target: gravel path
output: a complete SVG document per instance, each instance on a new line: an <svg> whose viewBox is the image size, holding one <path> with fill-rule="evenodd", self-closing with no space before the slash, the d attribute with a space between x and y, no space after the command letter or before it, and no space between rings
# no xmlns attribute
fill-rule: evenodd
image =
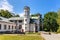
<svg viewBox="0 0 60 40"><path fill-rule="evenodd" d="M60 40L60 34L50 34L52 35L42 33L41 36L45 38L45 40Z"/></svg>

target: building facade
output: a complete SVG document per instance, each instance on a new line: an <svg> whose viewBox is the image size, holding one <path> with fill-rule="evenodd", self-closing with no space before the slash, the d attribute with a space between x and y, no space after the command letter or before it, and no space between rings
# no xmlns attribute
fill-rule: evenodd
<svg viewBox="0 0 60 40"><path fill-rule="evenodd" d="M35 17L31 17L30 12L30 8L27 6L25 6L24 9L24 16L22 17L12 17L8 19L6 18L0 17L0 32L4 32L8 31L13 32L17 31L22 32L38 32L40 29L40 16Z"/></svg>

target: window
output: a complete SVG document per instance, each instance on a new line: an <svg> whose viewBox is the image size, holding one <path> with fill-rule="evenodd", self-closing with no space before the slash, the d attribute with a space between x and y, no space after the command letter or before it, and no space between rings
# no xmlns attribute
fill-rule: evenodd
<svg viewBox="0 0 60 40"><path fill-rule="evenodd" d="M16 30L16 25L15 28Z"/></svg>
<svg viewBox="0 0 60 40"><path fill-rule="evenodd" d="M10 29L10 25L9 24L8 29Z"/></svg>
<svg viewBox="0 0 60 40"><path fill-rule="evenodd" d="M25 25L27 25L26 23Z"/></svg>
<svg viewBox="0 0 60 40"><path fill-rule="evenodd" d="M0 25L0 30L1 28L1 23Z"/></svg>
<svg viewBox="0 0 60 40"><path fill-rule="evenodd" d="M25 11L25 16L28 16L29 15L29 11Z"/></svg>
<svg viewBox="0 0 60 40"><path fill-rule="evenodd" d="M19 25L19 29L23 28L22 27L22 25Z"/></svg>
<svg viewBox="0 0 60 40"><path fill-rule="evenodd" d="M27 30L27 27L24 28Z"/></svg>
<svg viewBox="0 0 60 40"><path fill-rule="evenodd" d="M17 20L15 20L15 23L17 23Z"/></svg>
<svg viewBox="0 0 60 40"><path fill-rule="evenodd" d="M3 19L1 18L0 18L1 21Z"/></svg>
<svg viewBox="0 0 60 40"><path fill-rule="evenodd" d="M13 20L10 20L10 22L13 22Z"/></svg>
<svg viewBox="0 0 60 40"><path fill-rule="evenodd" d="M13 25L12 28L13 30Z"/></svg>
<svg viewBox="0 0 60 40"><path fill-rule="evenodd" d="M19 23L23 22L21 21L23 20L19 20Z"/></svg>
<svg viewBox="0 0 60 40"><path fill-rule="evenodd" d="M27 21L27 19L24 20Z"/></svg>
<svg viewBox="0 0 60 40"><path fill-rule="evenodd" d="M25 28L27 31L27 24L25 24Z"/></svg>
<svg viewBox="0 0 60 40"><path fill-rule="evenodd" d="M6 29L6 25L4 25L4 29Z"/></svg>

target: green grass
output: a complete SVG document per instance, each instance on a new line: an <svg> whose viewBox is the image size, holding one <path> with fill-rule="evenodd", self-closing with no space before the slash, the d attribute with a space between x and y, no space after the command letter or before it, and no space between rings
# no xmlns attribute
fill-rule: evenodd
<svg viewBox="0 0 60 40"><path fill-rule="evenodd" d="M4 34L0 35L0 40L45 40L39 35L33 35L29 34L31 35L27 34L26 35L14 34L5 34L3 35Z"/></svg>

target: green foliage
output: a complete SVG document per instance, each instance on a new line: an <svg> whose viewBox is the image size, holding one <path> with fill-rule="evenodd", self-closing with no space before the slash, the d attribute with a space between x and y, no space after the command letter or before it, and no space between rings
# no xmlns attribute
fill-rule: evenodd
<svg viewBox="0 0 60 40"><path fill-rule="evenodd" d="M60 10L58 10L57 15L58 13L57 23L60 24Z"/></svg>
<svg viewBox="0 0 60 40"><path fill-rule="evenodd" d="M60 20L60 8L57 12L58 13L58 17Z"/></svg>
<svg viewBox="0 0 60 40"><path fill-rule="evenodd" d="M9 18L13 16L12 13L11 13L7 10L0 10L0 16L7 18Z"/></svg>
<svg viewBox="0 0 60 40"><path fill-rule="evenodd" d="M13 17L20 17L18 14Z"/></svg>
<svg viewBox="0 0 60 40"><path fill-rule="evenodd" d="M33 25L34 21L33 19L32 19L30 19L30 23L32 23Z"/></svg>
<svg viewBox="0 0 60 40"><path fill-rule="evenodd" d="M15 15L15 14L10 12L7 10L0 10L0 16L7 18L14 17L19 17L19 15Z"/></svg>
<svg viewBox="0 0 60 40"><path fill-rule="evenodd" d="M60 26L57 31L57 33L60 33Z"/></svg>
<svg viewBox="0 0 60 40"><path fill-rule="evenodd" d="M48 12L48 13L44 15L44 29L48 31L57 31L57 30L59 26L57 23L56 18L57 20L58 16L56 12Z"/></svg>
<svg viewBox="0 0 60 40"><path fill-rule="evenodd" d="M60 8L57 13L58 13L57 23L59 24L59 29L58 27L57 33L60 33Z"/></svg>
<svg viewBox="0 0 60 40"><path fill-rule="evenodd" d="M33 17L41 15L39 14L41 13L38 13L30 15Z"/></svg>

